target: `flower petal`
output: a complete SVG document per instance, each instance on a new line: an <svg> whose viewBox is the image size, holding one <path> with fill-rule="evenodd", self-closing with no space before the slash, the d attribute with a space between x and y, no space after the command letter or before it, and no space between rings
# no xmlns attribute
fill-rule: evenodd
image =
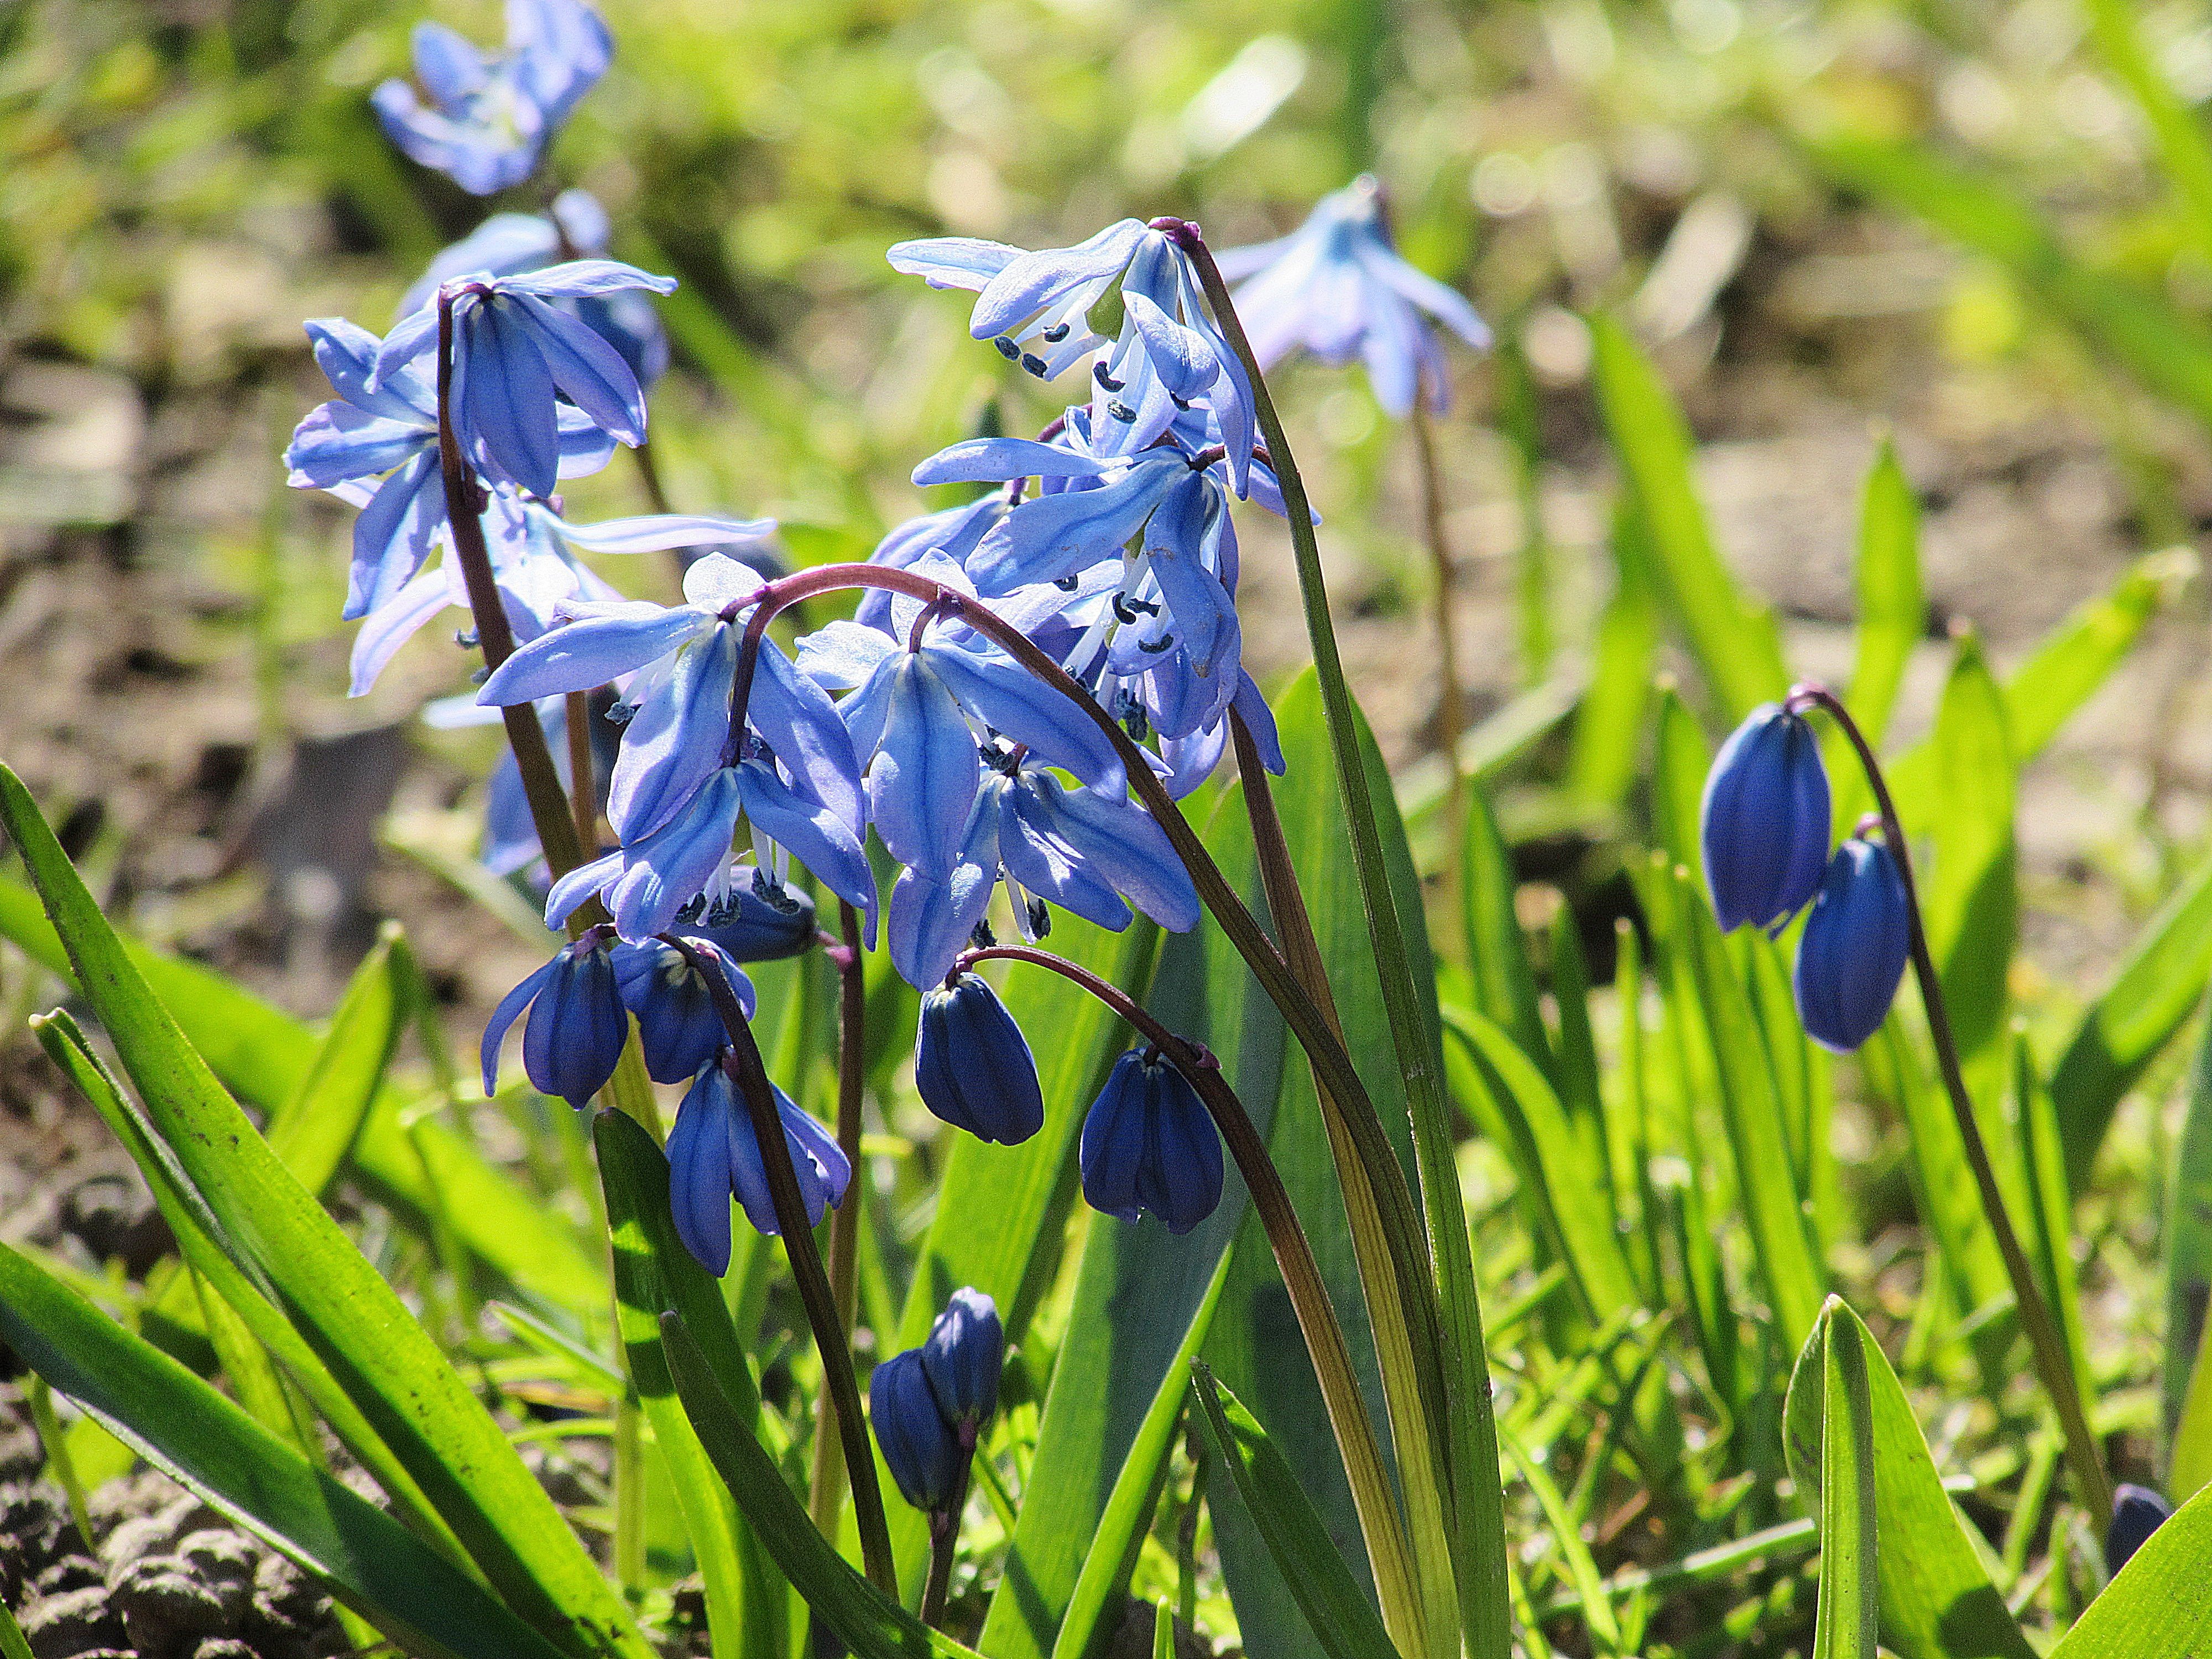
<svg viewBox="0 0 2212 1659"><path fill-rule="evenodd" d="M500 706L532 702L540 697L590 690L635 671L677 648L702 628L702 617L688 607L665 608L642 600L608 606L605 612L567 623L518 648L487 680L476 696L480 705Z"/></svg>
<svg viewBox="0 0 2212 1659"><path fill-rule="evenodd" d="M922 276L932 289L981 289L1023 252L1006 244L972 238L953 237L907 240L893 245L886 252L887 262L899 273Z"/></svg>
<svg viewBox="0 0 2212 1659"><path fill-rule="evenodd" d="M647 420L644 395L629 364L614 347L586 324L527 291L510 291L507 296L527 321L526 331L556 386L599 426L619 440L633 446L643 441Z"/></svg>
<svg viewBox="0 0 2212 1659"><path fill-rule="evenodd" d="M1115 748L1081 705L1006 656L928 644L923 653L962 705L999 732L1027 746L1045 763L1067 769L1097 790L1118 796L1127 787L1127 774Z"/></svg>
<svg viewBox="0 0 2212 1659"><path fill-rule="evenodd" d="M885 715L881 742L868 776L872 822L892 857L938 881L949 879L958 856L961 837L973 806L981 771L975 739L956 701L924 657L907 653L886 666Z"/></svg>
<svg viewBox="0 0 2212 1659"><path fill-rule="evenodd" d="M1113 276L1124 268L1148 228L1142 222L1129 217L1109 226L1075 246L1022 253L1005 264L983 287L971 316L971 333L977 339L988 339L1020 323L1067 289L1086 281Z"/></svg>
<svg viewBox="0 0 2212 1659"><path fill-rule="evenodd" d="M959 482L1003 482L1019 477L1080 477L1095 476L1119 464L1115 458L1098 458L1049 444L1018 438L994 437L966 440L950 446L915 466L911 481L919 487Z"/></svg>

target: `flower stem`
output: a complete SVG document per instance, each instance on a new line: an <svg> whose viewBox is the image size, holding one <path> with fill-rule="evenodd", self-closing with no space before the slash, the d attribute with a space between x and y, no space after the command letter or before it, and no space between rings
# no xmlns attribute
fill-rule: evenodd
<svg viewBox="0 0 2212 1659"><path fill-rule="evenodd" d="M951 1571L956 1562L961 1519L965 1510L972 1477L973 1457L980 1453L972 1452L963 1464L945 1509L929 1516L930 1561L920 1610L921 1621L932 1629L943 1629Z"/></svg>
<svg viewBox="0 0 2212 1659"><path fill-rule="evenodd" d="M568 692L565 701L565 723L571 774L569 799L580 854L597 850L599 841L597 824L598 814L594 761L591 737L591 694L587 691Z"/></svg>
<svg viewBox="0 0 2212 1659"><path fill-rule="evenodd" d="M841 944L829 954L837 968L840 987L838 1092L836 1135L853 1173L844 1200L832 1213L828 1272L842 1340L849 1345L855 1319L859 1235L864 1187L860 1150L862 1091L865 1069L865 989L860 919L849 902L840 902ZM810 1510L818 1529L834 1539L842 1502L846 1474L841 1441L829 1416L831 1402L825 1398L822 1419L817 1428L810 1493Z"/></svg>
<svg viewBox="0 0 2212 1659"><path fill-rule="evenodd" d="M657 936L683 954L706 981L730 1042L726 1058L732 1079L746 1102L781 1237L822 1365L825 1391L832 1404L850 1483L866 1575L885 1595L897 1600L896 1574L870 1438L850 1354L839 1320L836 1303L808 1220L785 1133L759 1048L726 976L678 934L665 933Z"/></svg>
<svg viewBox="0 0 2212 1659"><path fill-rule="evenodd" d="M1942 1077L1984 1212L2003 1263L2040 1379L2056 1409L2065 1441L2068 1461L2093 1519L2111 1514L2113 1488L2086 1418L2081 1382L2009 1218L1963 1075L1958 1048L1940 978L1929 946L1907 841L1879 762L1844 702L1825 686L1802 683L1791 690L1784 707L1795 710L1817 706L1831 715L1852 746L1875 799L1883 831L1909 902L1911 958Z"/></svg>
<svg viewBox="0 0 2212 1659"><path fill-rule="evenodd" d="M1436 714L1436 742L1447 763L1447 820L1449 845L1456 848L1464 836L1467 787L1459 757L1460 742L1467 726L1466 702L1459 672L1455 622L1457 568L1445 535L1443 484L1431 421L1425 402L1417 395L1410 417L1421 488L1421 515L1424 537L1431 558L1436 590L1434 601L1439 687ZM1447 860L1447 872L1456 869L1457 860Z"/></svg>
<svg viewBox="0 0 2212 1659"><path fill-rule="evenodd" d="M1419 1630L1402 1628L1408 1618L1418 1622L1421 1607L1413 1555L1396 1510L1392 1488L1339 1322L1291 1199L1263 1140L1213 1056L1170 1030L1125 993L1080 965L1036 947L1009 945L969 950L956 959L956 975L980 961L999 959L1026 963L1058 974L1087 990L1156 1047L1196 1089L1235 1161L1265 1229L1310 1356L1346 1468L1393 1638L1407 1655L1424 1650Z"/></svg>

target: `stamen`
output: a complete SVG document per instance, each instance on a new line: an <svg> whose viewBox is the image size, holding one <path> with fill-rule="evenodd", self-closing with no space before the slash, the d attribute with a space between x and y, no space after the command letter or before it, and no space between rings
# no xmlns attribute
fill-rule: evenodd
<svg viewBox="0 0 2212 1659"><path fill-rule="evenodd" d="M1057 345L1061 343L1069 336L1072 325L1064 321L1043 331L1042 337L1048 343Z"/></svg>
<svg viewBox="0 0 2212 1659"><path fill-rule="evenodd" d="M1170 632L1154 642L1150 642L1140 640L1138 643L1139 650L1147 654L1158 654L1171 649L1176 642L1175 635Z"/></svg>
<svg viewBox="0 0 2212 1659"><path fill-rule="evenodd" d="M1002 336L995 337L993 343L1007 361L1017 361L1023 356L1018 344L1011 337Z"/></svg>
<svg viewBox="0 0 2212 1659"><path fill-rule="evenodd" d="M1024 354L1020 359L1023 368L1034 376L1042 379L1050 379L1048 365L1041 358L1032 354Z"/></svg>
<svg viewBox="0 0 2212 1659"><path fill-rule="evenodd" d="M1117 393L1124 388L1127 381L1113 380L1109 374L1106 363L1102 361L1094 363L1093 376L1099 386L1110 393Z"/></svg>
<svg viewBox="0 0 2212 1659"><path fill-rule="evenodd" d="M1137 417L1136 411L1117 399L1109 401L1108 411L1111 417L1122 423L1133 423Z"/></svg>

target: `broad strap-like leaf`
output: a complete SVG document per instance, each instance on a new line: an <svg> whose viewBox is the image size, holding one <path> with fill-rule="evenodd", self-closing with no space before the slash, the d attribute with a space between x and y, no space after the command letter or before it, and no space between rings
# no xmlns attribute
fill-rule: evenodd
<svg viewBox="0 0 2212 1659"><path fill-rule="evenodd" d="M179 1364L100 1314L16 1253L0 1245L0 1338L33 1370L161 1469L317 1578L338 1597L413 1651L469 1659L553 1659L563 1650L525 1624L484 1589L395 1521L359 1497Z"/></svg>
<svg viewBox="0 0 2212 1659"><path fill-rule="evenodd" d="M2158 1528L2054 1649L2050 1659L2206 1659L2212 1655L2212 1493L2200 1492Z"/></svg>
<svg viewBox="0 0 2212 1659"><path fill-rule="evenodd" d="M1822 1401L1821 1478L1819 1518L1821 1552L1814 1659L1875 1659L1879 1601L1879 1547L1872 1409L1864 1330L1855 1319L1838 1319L1831 1313L1825 1321Z"/></svg>
<svg viewBox="0 0 2212 1659"><path fill-rule="evenodd" d="M1398 1659L1378 1613L1337 1550L1299 1480L1262 1427L1216 1379L1202 1360L1194 1362L1191 1375L1200 1419L1239 1499L1304 1616L1320 1650L1334 1659Z"/></svg>
<svg viewBox="0 0 2212 1659"><path fill-rule="evenodd" d="M2162 1423L2169 1439L2168 1491L2183 1501L2212 1482L2212 1362L2207 1362L2208 1303L2212 1303L2212 1030L2207 1030L2193 1066L2186 1113L2176 1150L2171 1196L2165 1208L2166 1327L2161 1359Z"/></svg>
<svg viewBox="0 0 2212 1659"><path fill-rule="evenodd" d="M294 1324L511 1607L562 1646L580 1656L647 1651L632 1617L484 1407L387 1283L272 1152L150 992L15 775L0 767L0 814L69 951L78 981L141 1094L146 1132L173 1161L174 1174L212 1220L215 1241Z"/></svg>
<svg viewBox="0 0 2212 1659"><path fill-rule="evenodd" d="M1912 648L1925 634L1927 617L1918 553L1919 506L1889 438L1882 439L1863 490L1856 576L1860 604L1854 666L1846 701L1856 723L1879 750ZM1832 770L1844 757L1838 750L1831 751Z"/></svg>
<svg viewBox="0 0 2212 1659"><path fill-rule="evenodd" d="M264 1133L271 1147L307 1191L319 1195L348 1157L381 1086L401 1029L410 1014L407 985L411 975L400 957L406 948L396 924L386 923L378 942L354 974L298 1089L269 1118Z"/></svg>

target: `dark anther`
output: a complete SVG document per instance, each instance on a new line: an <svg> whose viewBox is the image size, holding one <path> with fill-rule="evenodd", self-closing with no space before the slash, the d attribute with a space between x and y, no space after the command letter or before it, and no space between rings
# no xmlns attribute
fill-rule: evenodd
<svg viewBox="0 0 2212 1659"><path fill-rule="evenodd" d="M1139 650L1148 654L1158 654L1171 649L1176 642L1174 635L1170 632L1155 641L1139 641Z"/></svg>
<svg viewBox="0 0 2212 1659"><path fill-rule="evenodd" d="M478 647L480 641L478 635L474 629L458 630L453 636L455 644L463 650L473 650Z"/></svg>
<svg viewBox="0 0 2212 1659"><path fill-rule="evenodd" d="M979 950L994 948L996 943L995 935L988 920L984 919L978 921L971 931L970 942L972 947Z"/></svg>
<svg viewBox="0 0 2212 1659"><path fill-rule="evenodd" d="M1142 617L1159 615L1160 610L1159 603L1134 599L1124 592L1116 592L1111 605L1117 618L1122 623L1134 625Z"/></svg>
<svg viewBox="0 0 2212 1659"><path fill-rule="evenodd" d="M1135 411L1116 398L1109 401L1108 412L1116 421L1124 423L1133 423L1137 418Z"/></svg>
<svg viewBox="0 0 2212 1659"><path fill-rule="evenodd" d="M1054 580L1054 586L1060 591L1065 592L1075 592L1080 586L1080 574L1070 574Z"/></svg>
<svg viewBox="0 0 2212 1659"><path fill-rule="evenodd" d="M1170 393L1171 401L1179 410L1188 411L1192 406L1191 401Z"/></svg>
<svg viewBox="0 0 2212 1659"><path fill-rule="evenodd" d="M1049 378L1049 368L1044 360L1032 354L1025 354L1020 359L1023 368L1035 376L1041 379Z"/></svg>
<svg viewBox="0 0 2212 1659"><path fill-rule="evenodd" d="M469 677L469 683L472 685L481 686L488 681L490 672L488 667L480 665L472 672Z"/></svg>
<svg viewBox="0 0 2212 1659"><path fill-rule="evenodd" d="M1104 362L1101 361L1094 364L1093 374L1097 383L1111 394L1122 390L1127 382L1112 379L1108 373Z"/></svg>
<svg viewBox="0 0 2212 1659"><path fill-rule="evenodd" d="M1063 342L1068 336L1071 331L1071 324L1063 322L1044 331L1042 337L1046 343L1056 345Z"/></svg>
<svg viewBox="0 0 2212 1659"><path fill-rule="evenodd" d="M1030 935L1035 940L1048 937L1051 929L1050 917L1044 902L1042 899L1031 896L1027 902L1026 915Z"/></svg>
<svg viewBox="0 0 2212 1659"><path fill-rule="evenodd" d="M1019 347L1009 337L1001 335L994 340L994 344L1007 361L1018 361L1022 356Z"/></svg>
<svg viewBox="0 0 2212 1659"><path fill-rule="evenodd" d="M637 711L637 705L625 703L617 702L608 708L605 717L608 721L618 726L627 725Z"/></svg>
<svg viewBox="0 0 2212 1659"><path fill-rule="evenodd" d="M1125 730L1133 742L1141 744L1149 738L1150 729L1148 713L1141 702L1132 700L1124 715L1123 723Z"/></svg>

